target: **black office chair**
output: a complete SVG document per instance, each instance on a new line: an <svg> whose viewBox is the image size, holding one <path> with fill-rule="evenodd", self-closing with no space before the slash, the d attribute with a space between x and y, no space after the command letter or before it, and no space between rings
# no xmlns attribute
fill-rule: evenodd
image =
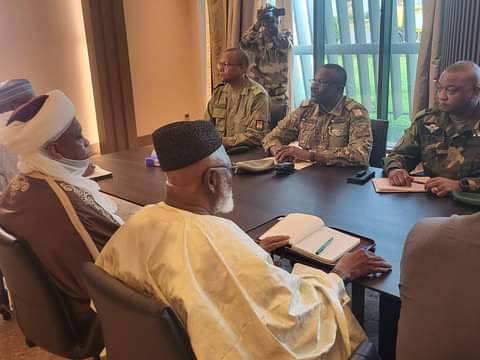
<svg viewBox="0 0 480 360"><path fill-rule="evenodd" d="M381 360L375 347L370 341L366 340L365 341L361 343L353 353L351 357L350 356L350 360Z"/></svg>
<svg viewBox="0 0 480 360"><path fill-rule="evenodd" d="M386 153L388 126L389 125L388 121L377 119L379 120L373 119L371 121L372 134L373 140L373 144L370 159L370 166L379 168L383 167L382 159L385 157Z"/></svg>
<svg viewBox="0 0 480 360"><path fill-rule="evenodd" d="M95 318L86 336L81 336L68 309L64 298L30 248L27 243L16 238L0 228L0 262L2 270L7 281L17 322L24 335L29 346L37 345L54 354L73 359L82 359L90 357L97 359L104 346L99 321Z"/></svg>
<svg viewBox="0 0 480 360"><path fill-rule="evenodd" d="M169 306L159 301L143 296L114 278L92 263L85 263L83 272L83 276L98 313L103 331L108 356L108 360L147 360L159 358L173 360L191 360L195 358L188 336L182 324ZM132 336L132 334L141 334L141 336Z"/></svg>
<svg viewBox="0 0 480 360"><path fill-rule="evenodd" d="M271 108L271 113L270 126L272 131L276 126L278 122L284 118L287 114L288 109L288 105L286 104L280 104L272 103Z"/></svg>

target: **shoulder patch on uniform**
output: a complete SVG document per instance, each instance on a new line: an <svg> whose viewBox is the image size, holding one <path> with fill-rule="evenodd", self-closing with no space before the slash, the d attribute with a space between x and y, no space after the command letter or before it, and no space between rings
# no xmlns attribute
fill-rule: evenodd
<svg viewBox="0 0 480 360"><path fill-rule="evenodd" d="M365 116L365 112L361 109L360 108L356 108L352 110L353 115L357 118Z"/></svg>
<svg viewBox="0 0 480 360"><path fill-rule="evenodd" d="M415 121L429 115L435 114L438 111L435 109L424 109L416 113L413 119Z"/></svg>
<svg viewBox="0 0 480 360"><path fill-rule="evenodd" d="M263 89L262 89L258 87L254 86L251 88L254 95L256 96L260 94L263 94L264 93Z"/></svg>
<svg viewBox="0 0 480 360"><path fill-rule="evenodd" d="M261 131L265 130L264 129L264 121L262 120L256 120L255 125L255 129Z"/></svg>
<svg viewBox="0 0 480 360"><path fill-rule="evenodd" d="M347 110L351 112L355 109L361 109L362 111L366 111L366 108L360 103L359 103L352 99L347 97L345 100L345 101L344 105Z"/></svg>

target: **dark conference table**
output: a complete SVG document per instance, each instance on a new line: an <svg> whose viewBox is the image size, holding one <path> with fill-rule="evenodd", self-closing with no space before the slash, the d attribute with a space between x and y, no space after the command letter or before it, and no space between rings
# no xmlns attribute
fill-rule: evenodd
<svg viewBox="0 0 480 360"><path fill-rule="evenodd" d="M371 181L364 185L348 184L346 178L357 172L359 168L333 168L316 165L288 175L276 175L272 172L260 174L243 174L234 176L233 185L235 209L232 213L224 216L233 220L243 229L247 231L278 216L294 212L310 213L321 217L327 225L375 240L376 244L376 253L392 263L392 272L384 276L361 279L354 283L352 296L354 313L362 320L363 302L363 288L369 288L380 293L380 328L379 349L384 358L392 358L392 351L395 347L396 325L399 309L399 289L400 261L404 242L410 230L416 222L425 217L449 216L453 214L471 214L477 210L473 207L459 203L450 198L438 198L431 194L421 193L381 194L375 193ZM94 157L93 162L113 172L113 177L99 180L102 191L140 205L155 203L164 200L164 185L165 175L158 167L150 168L145 166L144 159L152 150L152 146L148 146L132 150ZM232 161L265 157L264 151L256 150L249 153L233 156ZM381 169L375 169L377 178L381 176Z"/></svg>

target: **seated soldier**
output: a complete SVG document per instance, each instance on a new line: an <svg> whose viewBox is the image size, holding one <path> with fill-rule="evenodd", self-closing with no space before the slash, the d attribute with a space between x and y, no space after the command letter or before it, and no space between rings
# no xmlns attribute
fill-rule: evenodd
<svg viewBox="0 0 480 360"><path fill-rule="evenodd" d="M0 83L0 129L6 126L7 121L16 108L32 99L34 96L34 92L29 81L24 79L12 79ZM4 190L10 181L17 173L17 155L9 151L2 145L0 145L0 193Z"/></svg>
<svg viewBox="0 0 480 360"><path fill-rule="evenodd" d="M28 243L67 300L81 330L85 330L90 324L92 313L89 306L90 300L81 278L81 269L84 262L93 260L122 222L115 212L115 204L100 193L98 184L82 176L89 163L89 143L83 136L80 124L76 118L73 104L61 91L55 90L44 95L36 97L15 111L9 119L6 127L0 130L0 142L19 157L19 174L14 177L0 199L0 224L6 231Z"/></svg>
<svg viewBox="0 0 480 360"><path fill-rule="evenodd" d="M121 227L102 251L96 263L108 273L140 292L163 300L170 304L185 326L197 359L348 359L353 349L366 337L348 308L348 299L342 279L347 280L363 276L371 272L386 272L391 267L381 258L362 250L344 256L330 274L298 264L294 266L293 275L273 265L271 257L232 221L214 215L233 210L231 163L211 122L204 121L170 123L154 132L153 140L161 165L167 176L165 201L140 210Z"/></svg>
<svg viewBox="0 0 480 360"><path fill-rule="evenodd" d="M409 186L413 179L408 173L421 163L426 176L433 177L426 184L426 189L439 196L447 195L452 191L458 190L480 192L480 68L477 64L467 61L461 61L450 66L442 73L438 82L436 91L437 103L435 107L421 111L416 115L412 124L399 141L389 156L384 159L384 169L392 185Z"/></svg>
<svg viewBox="0 0 480 360"><path fill-rule="evenodd" d="M222 138L223 144L227 149L238 146L256 147L261 145L262 139L269 130L270 116L270 99L268 93L261 85L247 77L246 73L249 66L248 56L244 51L238 48L231 48L224 51L217 66L223 82L214 88L212 97L207 106L205 114L205 119L211 120Z"/></svg>
<svg viewBox="0 0 480 360"><path fill-rule="evenodd" d="M343 95L347 77L345 70L341 66L334 64L321 65L311 85L311 99L305 101L296 109L285 117L263 140L263 148L273 154L278 162L290 158L315 161L328 166L368 166L372 142L371 126L368 113L364 106ZM297 140L300 147L287 145Z"/></svg>

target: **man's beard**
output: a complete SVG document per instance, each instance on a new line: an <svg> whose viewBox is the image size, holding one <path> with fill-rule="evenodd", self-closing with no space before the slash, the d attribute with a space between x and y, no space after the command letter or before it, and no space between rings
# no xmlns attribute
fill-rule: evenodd
<svg viewBox="0 0 480 360"><path fill-rule="evenodd" d="M216 201L214 208L214 213L224 213L222 214L230 213L234 208L234 204L232 187L228 185L226 179L222 179L222 191L219 195L218 199Z"/></svg>

